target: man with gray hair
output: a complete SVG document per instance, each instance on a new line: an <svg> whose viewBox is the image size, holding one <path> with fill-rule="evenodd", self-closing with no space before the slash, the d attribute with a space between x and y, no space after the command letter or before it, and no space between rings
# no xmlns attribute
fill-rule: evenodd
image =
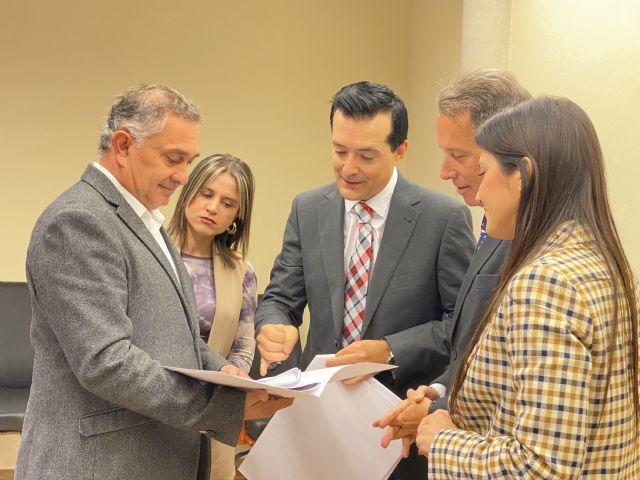
<svg viewBox="0 0 640 480"><path fill-rule="evenodd" d="M486 305L499 279L500 272L509 252L510 242L486 236L483 219L477 248L458 293L453 314L436 326L442 331L433 337L445 340L431 345L441 354L449 357L449 364L444 371L431 382L430 386L421 386L415 391L408 392L408 398L389 412L376 424L382 428L391 426L383 438L384 447L394 438L412 438L421 419L436 409L448 409L448 390L478 321L482 318ZM503 110L514 106L532 97L530 93L519 84L513 74L503 69L482 69L459 77L444 87L439 94L437 128L438 143L444 154L440 175L443 180L451 180L468 206L479 206L476 196L481 180L479 160L481 150L475 141L474 134L484 121ZM430 366L425 362L415 362L412 368L428 370ZM405 440L405 450L409 443Z"/></svg>
<svg viewBox="0 0 640 480"><path fill-rule="evenodd" d="M195 106L176 91L161 85L137 85L118 97L112 105L99 144L99 161L88 166L80 181L55 200L36 222L27 254L27 275L32 301L31 341L35 350L33 377L16 470L16 479L75 479L208 478L208 440L201 432L209 432L224 443L234 445L244 416L265 417L289 403L285 400L266 400L266 392L246 394L234 389L205 384L161 367L166 366L209 369L238 375L238 370L201 341L191 280L162 226L163 218L157 207L167 204L174 190L188 181L187 167L198 155L200 116Z"/></svg>

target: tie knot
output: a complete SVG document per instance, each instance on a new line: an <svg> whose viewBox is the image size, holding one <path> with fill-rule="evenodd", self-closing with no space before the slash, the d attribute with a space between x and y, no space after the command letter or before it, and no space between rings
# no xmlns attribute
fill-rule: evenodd
<svg viewBox="0 0 640 480"><path fill-rule="evenodd" d="M370 206L363 202L359 202L354 205L354 210L358 217L360 222L367 224L371 222L372 213L373 211Z"/></svg>

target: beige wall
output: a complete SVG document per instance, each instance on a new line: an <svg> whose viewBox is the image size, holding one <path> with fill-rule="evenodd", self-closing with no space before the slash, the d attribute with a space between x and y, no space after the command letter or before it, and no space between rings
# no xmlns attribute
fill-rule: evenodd
<svg viewBox="0 0 640 480"><path fill-rule="evenodd" d="M405 171L411 179L428 187L440 190L452 196L456 195L452 186L439 179L440 162L442 157L436 141L436 99L441 87L458 74L460 59L462 18L462 2L425 2L421 0L414 0L412 4L409 72L409 93L406 100L408 105L410 121L409 135L410 145Z"/></svg>
<svg viewBox="0 0 640 480"><path fill-rule="evenodd" d="M378 0L340 1L269 1L187 2L178 10L172 1L113 1L100 7L94 2L42 2L30 0L4 2L0 19L0 55L3 73L0 77L3 105L0 111L0 134L3 138L3 185L0 201L3 222L1 280L24 280L24 257L31 227L44 207L79 176L85 164L94 160L97 133L112 96L137 81L167 82L197 100L206 119L202 129L201 152L227 151L239 155L251 164L258 182L251 256L263 289L274 257L278 250L290 202L296 193L330 180L327 113L329 99L341 85L364 78L389 84L403 96L409 95L411 2ZM419 2L422 10L437 2Z"/></svg>
<svg viewBox="0 0 640 480"><path fill-rule="evenodd" d="M503 51L479 58L461 45L465 38L490 38L480 30L498 32L509 44L508 65L533 92L567 95L583 106L592 117L601 137L607 161L611 200L625 245L636 271L640 271L638 208L632 197L640 169L634 147L635 115L640 109L640 35L640 4L623 0L536 0L526 1L492 0L488 19L471 1L407 0L349 0L193 1L177 9L173 1L113 1L107 5L82 1L41 2L36 0L4 1L0 18L0 90L3 99L0 118L3 160L0 212L4 228L0 240L0 280L24 280L24 258L31 229L42 209L65 188L75 182L86 164L94 160L97 134L112 96L137 81L169 83L198 101L205 118L201 142L201 153L226 152L235 153L250 163L258 180L251 254L263 290L273 259L278 251L290 201L296 193L331 180L327 113L330 96L343 84L365 78L390 84L407 100L410 112L410 151L401 168L410 178L454 196L453 188L438 179L440 154L435 142L434 101L440 86L466 65L504 65ZM169 217L173 203L163 210Z"/></svg>
<svg viewBox="0 0 640 480"><path fill-rule="evenodd" d="M271 264L278 251L290 203L294 194L332 179L329 162L327 113L330 96L343 84L365 78L390 84L407 100L410 113L410 151L401 168L410 178L454 196L453 188L438 179L440 153L435 142L434 100L441 85L463 68L504 64L504 53L492 43L491 52L480 58L477 45L498 36L510 45L508 65L534 93L555 93L572 97L590 113L601 136L607 162L612 203L625 245L637 272L640 268L640 245L633 240L638 236L637 208L632 198L633 184L640 171L634 150L635 114L639 109L640 6L636 2L585 0L544 0L526 1L492 0L479 10L473 1L405 0L351 0L193 1L177 9L172 1L112 1L105 9L96 2L70 1L7 0L0 16L0 89L3 99L0 118L3 160L0 212L4 228L0 240L0 280L24 280L24 257L31 229L42 209L65 188L75 182L86 164L94 160L97 135L111 97L136 81L166 82L197 100L204 115L201 144L202 154L225 151L237 154L250 163L258 181L251 255L259 277L261 291L266 285ZM169 217L173 204L163 210Z"/></svg>
<svg viewBox="0 0 640 480"><path fill-rule="evenodd" d="M258 274L260 291L264 289L274 257L280 249L282 232L294 194L332 180L330 165L328 112L330 97L344 84L365 79L389 84L407 100L412 117L411 138L416 147L401 167L408 171L414 157L420 179L428 145L433 149L431 112L438 79L452 77L458 65L460 1L420 0L207 0L180 2L161 0L70 1L4 0L0 9L0 135L2 150L0 217L3 226L0 238L0 281L23 280L25 256L31 230L41 211L64 189L77 181L86 164L94 161L98 132L113 96L137 81L166 83L198 101L204 116L201 141L201 153L230 152L249 162L258 180L250 258ZM163 210L168 217L174 204Z"/></svg>
<svg viewBox="0 0 640 480"><path fill-rule="evenodd" d="M85 165L94 160L97 134L112 96L138 81L167 83L197 100L205 117L201 142L201 153L226 152L235 153L250 163L258 180L251 257L259 277L259 288L264 290L273 258L277 254L291 199L296 193L330 180L328 102L333 93L345 83L365 79L391 84L407 101L411 117L410 152L401 169L412 179L453 196L452 188L438 179L440 156L435 140L434 100L441 84L456 75L460 67L463 16L466 38L476 38L470 28L504 29L504 22L511 22L508 65L533 92L567 95L583 106L597 125L606 155L612 204L622 235L636 272L640 272L639 211L633 196L640 170L635 139L640 108L640 4L623 0L520 0L512 3L510 17L494 16L493 25L478 8L463 15L463 2L434 0L238 0L177 2L166 0L61 1L3 0L0 12L0 143L2 147L0 203L0 281L24 280L24 260L31 228L44 207L78 178ZM466 58L464 65L478 61L487 66L504 65L503 56ZM508 6L509 0L491 0L492 7Z"/></svg>
<svg viewBox="0 0 640 480"><path fill-rule="evenodd" d="M640 157L636 141L638 137L640 104L640 3L623 0L537 0L533 1L513 1L512 6L512 21L510 67L534 94L554 94L568 97L583 107L590 116L599 135L606 161L609 195L616 221L626 250L636 274L640 274L640 204L635 198L640 177Z"/></svg>
<svg viewBox="0 0 640 480"><path fill-rule="evenodd" d="M264 289L273 258L279 249L283 227L293 194L330 180L328 102L339 86L362 78L388 83L405 95L408 84L408 30L390 25L389 18L401 26L408 22L410 2L377 0L346 1L187 1L178 9L174 1L52 2L29 1L4 2L0 19L0 55L3 73L0 77L3 105L0 111L0 134L3 138L3 185L0 201L3 223L1 280L24 280L24 259L31 227L44 207L66 187L77 180L85 165L95 159L96 134L114 94L139 81L168 83L198 101L205 118L202 130L201 152L231 152L250 162L258 181L251 256L259 275L260 286ZM169 216L173 205L163 211Z"/></svg>
<svg viewBox="0 0 640 480"><path fill-rule="evenodd" d="M0 280L23 280L25 255L31 228L44 207L64 189L76 181L86 164L94 160L97 134L112 96L138 81L167 83L197 100L204 115L201 143L201 153L232 152L250 163L258 181L250 259L258 271L260 289L265 288L273 259L279 250L282 232L294 194L332 180L329 158L328 102L337 89L348 82L366 79L390 84L409 102L412 148L402 168L413 178L433 183L427 160L434 153L432 109L439 82L457 73L461 2L361 0L316 2L312 0L186 2L179 10L170 1L115 1L99 9L97 3L78 1L48 2L14 0L4 4L0 24L0 56L3 72L0 78L3 106L0 110L0 132L2 136L4 189L0 190L0 210L5 228L1 240ZM174 203L163 210L169 217Z"/></svg>

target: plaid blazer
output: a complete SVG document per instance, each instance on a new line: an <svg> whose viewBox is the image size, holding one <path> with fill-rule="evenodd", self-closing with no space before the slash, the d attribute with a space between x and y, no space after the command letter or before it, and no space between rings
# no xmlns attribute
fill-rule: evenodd
<svg viewBox="0 0 640 480"><path fill-rule="evenodd" d="M630 331L629 318L618 330L613 358L609 365L607 348L613 314L612 280L605 267L605 263L585 229L572 223L567 223L551 236L535 260L515 275L498 309L469 358L467 373L459 394L454 422L461 430L445 429L437 435L429 452L429 479L454 478L530 478L540 479L597 478L640 479L640 442L634 432L634 410L630 369L631 343L625 333ZM607 371L611 374L608 392L606 386Z"/></svg>

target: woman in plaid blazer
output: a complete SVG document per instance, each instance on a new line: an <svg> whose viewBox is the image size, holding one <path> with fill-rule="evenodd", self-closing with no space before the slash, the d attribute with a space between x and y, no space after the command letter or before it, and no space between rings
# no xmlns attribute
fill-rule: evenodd
<svg viewBox="0 0 640 480"><path fill-rule="evenodd" d="M640 479L638 372L638 291L619 239L607 199L602 154L596 133L585 111L567 99L544 97L531 100L490 119L475 136L483 151L480 161L483 179L477 195L486 212L488 235L514 241L495 295L470 344L450 395L449 413L439 410L420 421L416 442L420 451L428 457L430 480L445 478L533 478L540 479L595 478Z"/></svg>

